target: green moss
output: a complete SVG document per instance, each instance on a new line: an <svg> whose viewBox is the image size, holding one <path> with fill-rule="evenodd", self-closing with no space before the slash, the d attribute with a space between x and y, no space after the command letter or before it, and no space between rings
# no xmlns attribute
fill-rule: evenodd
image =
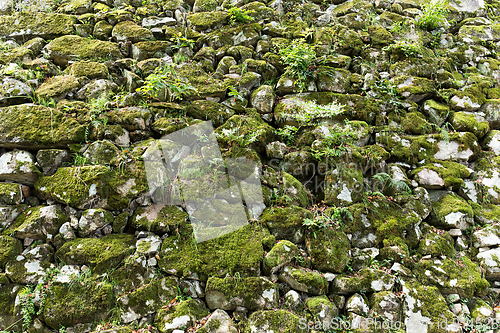
<svg viewBox="0 0 500 333"><path fill-rule="evenodd" d="M212 319L209 321L202 327L197 330L198 333L208 333L215 332L219 329L221 324L220 320L216 319Z"/></svg>
<svg viewBox="0 0 500 333"><path fill-rule="evenodd" d="M214 131L216 135L219 143L221 143L228 147L234 145L238 145L243 148L252 147L261 151L264 151L264 144L271 141L274 137L274 132L273 128L262 120L260 116L251 114L253 115L245 116L235 115L230 118L221 126Z"/></svg>
<svg viewBox="0 0 500 333"><path fill-rule="evenodd" d="M103 78L103 79L108 78L109 72L107 66L104 64L96 62L82 61L77 61L66 68L64 71L65 74L72 75L75 77L82 77L84 76L90 79Z"/></svg>
<svg viewBox="0 0 500 333"><path fill-rule="evenodd" d="M394 39L394 38L391 33L388 32L385 28L380 25L373 25L368 27L368 32L370 36L371 40L371 44L377 46L384 46L393 43Z"/></svg>
<svg viewBox="0 0 500 333"><path fill-rule="evenodd" d="M55 254L60 260L68 264L89 265L94 272L99 274L118 267L125 257L133 253L136 240L133 235L123 234L117 235L114 234L100 238L93 238L77 239L65 243Z"/></svg>
<svg viewBox="0 0 500 333"><path fill-rule="evenodd" d="M344 293L350 293L364 291L362 292L378 291L392 289L395 279L395 277L381 270L376 269L364 268L358 272L355 276L350 277L346 276L341 276L337 277L338 281L333 286L333 290L329 290L332 292L337 293L341 291ZM340 289L335 286L342 286ZM372 282L376 281L376 283Z"/></svg>
<svg viewBox="0 0 500 333"><path fill-rule="evenodd" d="M36 206L25 211L16 219L13 225L5 230L3 234L10 234L23 239L28 237L37 240L46 240L48 235L55 236L59 231L62 224L69 221L69 218L59 209L54 206Z"/></svg>
<svg viewBox="0 0 500 333"><path fill-rule="evenodd" d="M195 239L189 236L181 238L177 236L172 236L167 238L163 241L160 254L159 267L166 272L180 276L197 276L204 281L210 276L222 277L229 273L233 274L238 272L243 276L256 276L259 272L259 267L263 257L264 251L262 247L262 240L269 235L264 230L257 226L247 225L246 226L228 234L196 244Z"/></svg>
<svg viewBox="0 0 500 333"><path fill-rule="evenodd" d="M465 215L469 223L472 223L472 219L474 215L473 209L465 200L454 193L452 193L442 197L432 205L432 221L436 226L441 227L451 227L447 222L446 217L450 214L457 213L461 213Z"/></svg>
<svg viewBox="0 0 500 333"><path fill-rule="evenodd" d="M203 303L197 300L189 299L176 304L172 307L168 308L168 307L160 309L157 313L155 319L155 326L162 332L167 332L173 330L170 328L166 328L172 326L176 318L183 317L188 317L187 321L186 326L190 326L196 321L208 315L210 312L203 304Z"/></svg>
<svg viewBox="0 0 500 333"><path fill-rule="evenodd" d="M456 251L453 245L454 241L449 234L445 232L441 234L433 232L428 232L420 242L418 250L419 253L424 256L426 255L439 256L446 256L452 259L455 255Z"/></svg>
<svg viewBox="0 0 500 333"><path fill-rule="evenodd" d="M107 283L100 283L90 282L83 286L78 283L72 284L63 284L55 283L49 290L43 312L43 317L46 324L53 329L59 329L64 326L65 327L73 326L79 323L89 323L98 321L106 318L114 303L113 286Z"/></svg>
<svg viewBox="0 0 500 333"><path fill-rule="evenodd" d="M421 171L425 169L432 170L438 173L440 177L444 180L445 185L447 188L451 187L455 190L459 190L457 189L464 184L463 178L468 178L471 174L471 170L462 164L450 161L436 161L436 163L430 164L425 165L416 169L411 172L411 176L415 176Z"/></svg>
<svg viewBox="0 0 500 333"><path fill-rule="evenodd" d="M0 248L2 248L2 252L0 254L0 269L4 269L6 263L12 260L21 254L23 248L21 242L15 238L7 236L0 236Z"/></svg>
<svg viewBox="0 0 500 333"><path fill-rule="evenodd" d="M221 11L216 11L212 12L202 12L196 13L189 15L187 19L195 30L201 31L215 28L216 27L220 27L226 23L229 17L229 13Z"/></svg>
<svg viewBox="0 0 500 333"><path fill-rule="evenodd" d="M489 204L485 203L479 204L473 202L469 202L469 203L473 209L474 213L474 217L476 221L482 225L489 224L500 223L500 206L493 204Z"/></svg>
<svg viewBox="0 0 500 333"><path fill-rule="evenodd" d="M0 17L0 36L5 37L11 36L12 37L22 39L22 37L26 39L30 39L34 37L40 37L46 39L50 39L65 35L73 34L73 25L77 23L77 16L52 13L24 11L21 12L15 12L12 16L4 15Z"/></svg>
<svg viewBox="0 0 500 333"><path fill-rule="evenodd" d="M149 40L153 39L153 34L149 29L141 27L132 21L123 21L125 22L120 22L115 25L113 29L112 34L117 40L119 42L129 40L133 43Z"/></svg>
<svg viewBox="0 0 500 333"><path fill-rule="evenodd" d="M309 270L301 267L291 268L290 267L289 272L293 279L299 283L307 287L307 292L320 295L327 293L328 289L328 283L325 277L316 271Z"/></svg>
<svg viewBox="0 0 500 333"><path fill-rule="evenodd" d="M33 52L30 50L26 48L22 47L16 47L18 48L9 49L0 51L0 64L7 65L5 64L22 62L25 60L32 60L33 56Z"/></svg>
<svg viewBox="0 0 500 333"><path fill-rule="evenodd" d="M32 150L46 146L64 147L68 143L83 141L84 133L84 128L74 119L65 117L64 113L60 112L59 110L37 105L28 104L0 108L0 141L3 146L12 147L22 147L28 144Z"/></svg>

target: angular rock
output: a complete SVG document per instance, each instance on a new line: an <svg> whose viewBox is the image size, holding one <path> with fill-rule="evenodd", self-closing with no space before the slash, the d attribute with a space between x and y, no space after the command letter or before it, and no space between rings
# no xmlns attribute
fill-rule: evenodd
<svg viewBox="0 0 500 333"><path fill-rule="evenodd" d="M328 293L328 282L325 277L318 272L299 267L295 268L291 266L285 266L279 276L279 281L284 282L289 284L291 288L300 291L305 292L316 295L322 295Z"/></svg>
<svg viewBox="0 0 500 333"><path fill-rule="evenodd" d="M20 81L11 78L5 77L2 81L0 85L0 105L3 106L26 103L29 102L32 94L32 89L26 84Z"/></svg>
<svg viewBox="0 0 500 333"><path fill-rule="evenodd" d="M182 328L190 326L194 323L210 313L201 300L191 300L186 300L170 308L163 308L158 311L155 317L155 326L163 333L178 333Z"/></svg>
<svg viewBox="0 0 500 333"><path fill-rule="evenodd" d="M23 199L23 194L21 190L21 185L13 183L0 183L0 204L5 205L17 205L21 203ZM4 209L2 217L5 217L5 223L7 223L3 225L7 225L8 221L12 219L6 217L11 214L15 214L13 211L12 213L10 208L8 211Z"/></svg>
<svg viewBox="0 0 500 333"><path fill-rule="evenodd" d="M51 240L56 235L57 235L62 224L69 221L69 219L57 205L53 205L49 206L37 206L29 209L19 216L11 227L7 230L13 234L17 238L22 239L29 238L37 240Z"/></svg>
<svg viewBox="0 0 500 333"><path fill-rule="evenodd" d="M78 233L80 237L86 237L92 234L106 225L113 223L113 215L109 212L101 208L96 209L90 209L83 212L78 223Z"/></svg>
<svg viewBox="0 0 500 333"><path fill-rule="evenodd" d="M77 18L75 16L62 14L38 12L29 12L24 11L20 12L17 12L10 16L0 16L0 36L4 38L13 38L19 40L26 40L38 37L45 39L53 39L65 35L69 35L73 33L73 25L77 23Z"/></svg>
<svg viewBox="0 0 500 333"><path fill-rule="evenodd" d="M33 249L22 255L17 256L14 260L7 262L5 268L5 272L9 278L11 280L15 283L24 284L37 284L42 282L49 268L53 267L53 257L54 251L50 245L46 244L42 244L33 248Z"/></svg>
<svg viewBox="0 0 500 333"><path fill-rule="evenodd" d="M80 89L76 94L76 98L83 100L91 101L93 99L97 99L101 96L110 96L118 91L118 86L113 82L109 80L103 79L97 79L87 84Z"/></svg>
<svg viewBox="0 0 500 333"><path fill-rule="evenodd" d="M266 332L292 332L303 333L308 331L306 321L294 314L284 309L279 309L277 310L265 310L253 312L250 316L242 331L243 333Z"/></svg>
<svg viewBox="0 0 500 333"><path fill-rule="evenodd" d="M141 27L132 21L124 21L120 22L113 27L112 34L113 39L118 42L122 42L129 41L135 43L143 41L152 40L153 36L152 32L148 29Z"/></svg>
<svg viewBox="0 0 500 333"><path fill-rule="evenodd" d="M238 329L229 315L223 310L217 308L210 316L206 323L202 327L197 330L198 333L237 333Z"/></svg>
<svg viewBox="0 0 500 333"><path fill-rule="evenodd" d="M351 277L336 277L332 286L333 290L332 291L339 294L347 294L361 291L370 292L391 291L395 282L395 277L381 270L366 268L359 271L357 276Z"/></svg>
<svg viewBox="0 0 500 333"><path fill-rule="evenodd" d="M39 177L40 173L34 162L34 157L29 152L19 150L7 152L0 156L0 180L5 181L5 180L28 185L33 185Z"/></svg>
<svg viewBox="0 0 500 333"><path fill-rule="evenodd" d="M41 168L44 176L49 176L55 173L59 167L66 163L70 161L70 154L67 150L57 149L42 149L37 152L36 159L37 163Z"/></svg>
<svg viewBox="0 0 500 333"><path fill-rule="evenodd" d="M453 193L441 197L441 199L433 203L431 217L432 215L431 223L437 227L446 229L457 228L464 231L473 223L474 213L472 208L464 199Z"/></svg>
<svg viewBox="0 0 500 333"><path fill-rule="evenodd" d="M313 217L311 212L303 208L293 206L284 208L277 207L267 208L262 215L261 220L270 230L273 235L278 239L285 239L295 243L301 243L304 238L304 235L302 230L302 226L304 219Z"/></svg>
<svg viewBox="0 0 500 333"><path fill-rule="evenodd" d="M36 89L35 94L38 98L49 101L51 99L57 101L61 100L65 98L69 95L72 96L74 92L78 90L80 86L80 80L75 77L71 75L64 75L60 76L56 76L51 78L46 81Z"/></svg>

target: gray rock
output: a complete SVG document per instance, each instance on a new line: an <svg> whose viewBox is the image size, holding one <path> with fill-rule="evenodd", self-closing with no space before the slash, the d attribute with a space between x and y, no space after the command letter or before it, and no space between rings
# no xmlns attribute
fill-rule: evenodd
<svg viewBox="0 0 500 333"><path fill-rule="evenodd" d="M217 308L211 315L207 322L202 326L201 330L205 333L237 333L238 331L233 321L227 313L223 310ZM218 328L212 328L216 326Z"/></svg>
<svg viewBox="0 0 500 333"><path fill-rule="evenodd" d="M26 84L20 81L11 78L5 77L0 84L0 106L3 106L15 104L20 104L29 102L32 94L32 89Z"/></svg>
<svg viewBox="0 0 500 333"><path fill-rule="evenodd" d="M35 161L33 155L28 152L18 150L20 151L11 151L3 154L0 158L0 180L6 180L28 185L33 185L41 173L35 165Z"/></svg>
<svg viewBox="0 0 500 333"><path fill-rule="evenodd" d="M274 90L271 86L267 85L262 85L253 91L250 97L250 105L255 108L256 108L259 113L264 114L268 114L273 112L273 109L275 97Z"/></svg>
<svg viewBox="0 0 500 333"><path fill-rule="evenodd" d="M355 294L349 298L346 303L345 307L346 311L355 313L359 315L364 315L368 314L369 308L368 304L367 304L362 296L358 294Z"/></svg>
<svg viewBox="0 0 500 333"><path fill-rule="evenodd" d="M96 209L89 209L83 212L78 224L78 233L81 237L85 237L90 235L103 227L108 224L111 224L113 221L113 215L109 212L101 208Z"/></svg>
<svg viewBox="0 0 500 333"><path fill-rule="evenodd" d="M38 164L41 168L45 176L49 176L55 173L59 167L61 167L64 163L69 162L71 158L69 153L67 150L57 149L42 149L37 152L36 159Z"/></svg>
<svg viewBox="0 0 500 333"><path fill-rule="evenodd" d="M79 90L76 94L76 98L83 100L87 100L89 101L93 99L97 99L102 96L108 96L117 91L119 87L115 83L109 80L103 79L97 79L87 84Z"/></svg>

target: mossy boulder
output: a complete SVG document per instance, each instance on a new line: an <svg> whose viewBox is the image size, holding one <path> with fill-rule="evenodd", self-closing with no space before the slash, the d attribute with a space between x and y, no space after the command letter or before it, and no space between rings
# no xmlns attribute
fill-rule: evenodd
<svg viewBox="0 0 500 333"><path fill-rule="evenodd" d="M151 58L163 58L167 56L172 55L172 43L168 41L156 40L158 41L146 41L134 43L131 48L132 55L131 53L132 58L138 61L142 61Z"/></svg>
<svg viewBox="0 0 500 333"><path fill-rule="evenodd" d="M70 162L70 155L68 150L60 149L42 149L37 152L36 156L36 160L42 171L43 175L47 176L51 175L57 171L57 169L63 165L63 163L67 163Z"/></svg>
<svg viewBox="0 0 500 333"><path fill-rule="evenodd" d="M350 165L343 165L329 171L325 175L325 203L337 206L348 206L354 203L361 201L363 196L363 177L361 169Z"/></svg>
<svg viewBox="0 0 500 333"><path fill-rule="evenodd" d="M321 230L309 230L306 234L306 243L307 251L311 259L313 268L325 272L341 273L350 260L350 256L349 254L351 249L349 241L345 233L337 228L328 228L328 227Z"/></svg>
<svg viewBox="0 0 500 333"><path fill-rule="evenodd" d="M466 132L470 132L474 134L480 140L489 130L489 123L482 116L471 113L465 112L455 112L451 120L451 124L456 131Z"/></svg>
<svg viewBox="0 0 500 333"><path fill-rule="evenodd" d="M229 13L221 11L214 11L212 12L200 12L192 14L187 17L187 20L191 28L197 31L202 32L209 32L218 29L222 27L226 24L229 17Z"/></svg>
<svg viewBox="0 0 500 333"><path fill-rule="evenodd" d="M129 41L135 43L143 41L152 40L153 38L153 33L149 29L141 27L132 21L123 21L125 22L120 22L113 27L112 34L113 39L118 42L122 42Z"/></svg>
<svg viewBox="0 0 500 333"><path fill-rule="evenodd" d="M422 186L428 189L451 188L458 190L464 183L463 179L469 177L472 170L463 165L452 161L441 161L430 164L427 164L412 171L411 174L416 182L417 181L421 187Z"/></svg>
<svg viewBox="0 0 500 333"><path fill-rule="evenodd" d="M497 280L500 276L500 248L495 248L478 253L476 257L481 267L485 268L485 275L486 279L491 280Z"/></svg>
<svg viewBox="0 0 500 333"><path fill-rule="evenodd" d="M60 260L68 264L87 265L96 273L103 273L119 266L125 257L133 253L134 251L136 240L133 235L123 234L114 234L100 238L91 238L77 239L65 243L57 251L55 255Z"/></svg>
<svg viewBox="0 0 500 333"><path fill-rule="evenodd" d="M69 35L73 33L73 27L77 20L76 16L60 14L39 12L21 11L23 12L17 12L10 16L0 16L0 36L4 38L14 38L18 40L25 40L40 37L44 39L53 39L65 35Z"/></svg>
<svg viewBox="0 0 500 333"><path fill-rule="evenodd" d="M486 101L485 97L478 85L467 86L462 91L457 91L455 95L450 99L450 105L451 109L458 111L468 111L472 112L478 110ZM457 120L459 122L464 122L463 117Z"/></svg>
<svg viewBox="0 0 500 333"><path fill-rule="evenodd" d="M0 246L3 250L0 254L0 269L4 269L6 263L15 259L22 251L22 245L20 241L15 238L7 236L0 236Z"/></svg>
<svg viewBox="0 0 500 333"><path fill-rule="evenodd" d="M449 106L439 103L434 100L430 99L425 101L423 105L422 113L426 116L429 121L439 126L442 126L446 120L450 112Z"/></svg>
<svg viewBox="0 0 500 333"><path fill-rule="evenodd" d="M237 306L242 306L250 310L256 310L271 309L277 306L278 298L278 293L277 286L265 277L249 277L245 278L229 277L222 278L212 277L208 279L205 291L207 306L211 309L236 310Z"/></svg>
<svg viewBox="0 0 500 333"><path fill-rule="evenodd" d="M322 296L312 297L308 298L304 301L308 314L314 319L309 322L313 322L317 325L318 321L323 327L328 327L332 326L339 314L339 310L337 306L333 303L324 295Z"/></svg>
<svg viewBox="0 0 500 333"><path fill-rule="evenodd" d="M437 229L432 231L427 232L423 238L420 242L419 246L418 251L422 256L429 255L437 257L441 256L445 256L449 258L454 258L456 251L453 245L454 241L450 235L450 234L442 230Z"/></svg>
<svg viewBox="0 0 500 333"><path fill-rule="evenodd" d="M97 141L90 144L83 154L89 163L95 165L117 165L119 162L121 156L121 152L114 144L107 140Z"/></svg>
<svg viewBox="0 0 500 333"><path fill-rule="evenodd" d="M393 276L382 270L376 269L366 268L361 270L354 276L345 276L337 277L332 285L332 292L340 294L346 294L363 291L364 292L370 292L391 291L394 285L396 278Z"/></svg>
<svg viewBox="0 0 500 333"><path fill-rule="evenodd" d="M169 308L163 308L158 311L155 317L155 326L162 332L167 333L171 333L184 327L190 326L210 313L210 312L204 305L202 301L193 299L188 299L177 304Z"/></svg>
<svg viewBox="0 0 500 333"><path fill-rule="evenodd" d="M207 120L211 120L216 127L221 125L234 115L234 110L231 109L219 103L213 101L207 100L203 100L201 101L193 101L186 109L186 113L187 115L196 119Z"/></svg>
<svg viewBox="0 0 500 333"><path fill-rule="evenodd" d="M214 49L218 49L223 46L236 46L240 45L245 46L255 46L259 38L259 34L262 30L262 25L255 23L251 24L247 24L234 27L227 26L204 35L198 42L203 42Z"/></svg>
<svg viewBox="0 0 500 333"><path fill-rule="evenodd" d="M1 81L0 90L0 105L4 106L9 105L20 104L29 102L32 94L32 90L31 87L21 81L6 77Z"/></svg>
<svg viewBox="0 0 500 333"><path fill-rule="evenodd" d="M228 273L234 274L238 272L243 276L257 276L260 272L260 264L264 254L263 243L269 234L265 230L257 226L247 225L229 234L228 234L196 244L195 239L191 236L184 237L172 236L164 239L159 255L161 259L158 262L159 268L168 273L181 277L194 277L203 280L207 280L209 276L223 277Z"/></svg>
<svg viewBox="0 0 500 333"><path fill-rule="evenodd" d="M26 151L19 150L17 151L10 151L3 154L0 158L0 180L4 181L5 180L29 185L33 185L36 181L41 173L35 165L35 161L33 155Z"/></svg>
<svg viewBox="0 0 500 333"><path fill-rule="evenodd" d="M84 127L78 123L75 119L65 117L64 113L52 108L31 104L24 104L0 108L0 146L10 148L21 148L25 147L31 149L65 147L66 144L84 141Z"/></svg>
<svg viewBox="0 0 500 333"><path fill-rule="evenodd" d="M50 206L37 206L29 209L24 212L17 218L12 226L5 231L5 233L9 233L20 239L30 238L37 240L51 240L56 235L57 235L62 224L69 221L69 217L65 215L61 208L56 205L52 205Z"/></svg>
<svg viewBox="0 0 500 333"><path fill-rule="evenodd" d="M46 81L35 90L35 96L43 100L48 100L53 99L57 101L64 99L68 94L75 92L80 88L80 82L77 78L72 75L63 75L61 76L56 76L51 78Z"/></svg>
<svg viewBox="0 0 500 333"><path fill-rule="evenodd" d="M198 62L194 62L190 63L184 63L176 66L176 73L180 79L190 83L190 85L196 89L196 96L199 96L203 98L209 97L218 98L220 99L225 97L227 89L233 82L224 82L215 78L213 78L207 74ZM209 120L206 118L200 118L203 120Z"/></svg>
<svg viewBox="0 0 500 333"><path fill-rule="evenodd" d="M108 112L106 115L110 123L120 125L129 131L142 130L146 130L151 124L153 115L150 110L140 107L124 107Z"/></svg>
<svg viewBox="0 0 500 333"><path fill-rule="evenodd" d="M21 186L20 184L10 183L0 183L0 204L5 205L17 205L21 203L23 199L23 195L21 190Z"/></svg>
<svg viewBox="0 0 500 333"><path fill-rule="evenodd" d="M113 210L126 208L131 200L147 190L147 183L143 161L129 164L122 168L113 170L105 166L100 165L96 166L86 166L74 168L67 167L59 169L54 175L40 178L35 185L35 189L40 196L44 198L48 198L80 209L95 208L103 208Z"/></svg>
<svg viewBox="0 0 500 333"><path fill-rule="evenodd" d="M285 266L280 273L278 278L280 282L284 282L290 285L292 289L300 291L309 293L315 295L320 295L327 294L328 292L329 283L323 275L317 271L312 270L300 267Z"/></svg>
<svg viewBox="0 0 500 333"><path fill-rule="evenodd" d="M113 215L108 211L101 208L96 209L89 209L83 212L78 223L78 234L82 237L86 237L90 235L105 226L105 225L112 224L113 220Z"/></svg>
<svg viewBox="0 0 500 333"><path fill-rule="evenodd" d="M34 246L31 250L19 255L13 260L6 263L5 268L5 272L9 279L15 283L22 284L37 284L42 283L49 269L53 267L54 257L54 249L48 244L41 244L43 245Z"/></svg>
<svg viewBox="0 0 500 333"><path fill-rule="evenodd" d="M34 56L31 50L28 49L23 47L16 47L18 48L9 49L5 49L1 51L0 52L0 64L6 65L12 63L28 62L32 60Z"/></svg>
<svg viewBox="0 0 500 333"><path fill-rule="evenodd" d="M237 333L238 331L233 321L229 315L223 310L218 309L211 313L210 317L202 327L197 330L198 333Z"/></svg>
<svg viewBox="0 0 500 333"><path fill-rule="evenodd" d="M57 65L65 67L69 61L88 60L94 61L115 60L121 58L121 54L117 44L110 42L98 40L93 40L73 35L66 35L55 39L45 46L42 52Z"/></svg>
<svg viewBox="0 0 500 333"><path fill-rule="evenodd" d="M154 280L147 284L142 286L131 293L123 295L117 299L118 306L120 307L120 317L124 323L128 323L152 313L157 312L164 304L168 304L177 297L178 280L173 277L166 277L164 278Z"/></svg>
<svg viewBox="0 0 500 333"><path fill-rule="evenodd" d="M274 274L281 268L285 265L291 262L296 256L300 255L300 252L297 246L291 242L286 240L281 240L275 244L271 250L267 253L263 260L263 269L265 274L269 275Z"/></svg>
<svg viewBox="0 0 500 333"><path fill-rule="evenodd" d="M313 215L311 212L303 208L295 206L287 207L286 208L276 207L267 208L263 213L260 220L269 228L271 233L278 239L285 239L295 243L300 243L304 238L303 230L302 229L303 221L307 218L312 219Z"/></svg>
<svg viewBox="0 0 500 333"><path fill-rule="evenodd" d="M473 224L474 213L472 208L465 200L454 193L450 193L442 197L432 205L431 224L444 229L457 228L465 231L469 226Z"/></svg>
<svg viewBox="0 0 500 333"><path fill-rule="evenodd" d="M418 77L402 75L403 76L398 76L393 79L393 82L396 86L396 91L403 97L407 100L413 102L418 103L432 96L436 89L434 82L430 79Z"/></svg>
<svg viewBox="0 0 500 333"><path fill-rule="evenodd" d="M271 141L274 137L274 129L262 120L261 117L256 114L245 116L235 115L228 119L223 125L216 129L215 133L219 142L227 146L238 145L243 148L251 147L259 151L264 151L264 143Z"/></svg>
<svg viewBox="0 0 500 333"><path fill-rule="evenodd" d="M317 83L318 91L324 92L325 91L339 93L345 93L349 92L351 83L350 81L351 77L351 73L347 70L325 66L321 66L317 68L318 74Z"/></svg>
<svg viewBox="0 0 500 333"><path fill-rule="evenodd" d="M20 307L16 305L16 299L23 287L23 285L9 284L7 285L0 285L0 329L4 330L9 329L15 330L22 331L22 313Z"/></svg>
<svg viewBox="0 0 500 333"><path fill-rule="evenodd" d="M183 211L180 207L160 204L155 204L147 207L140 207L135 211L130 220L130 225L135 229L153 232L157 234L164 234L168 232L173 232L174 230L181 235L188 235L192 232L192 228L188 223L188 214Z"/></svg>
<svg viewBox="0 0 500 333"><path fill-rule="evenodd" d="M52 285L48 292L42 314L45 323L50 327L58 330L63 327L73 326L79 323L90 323L108 318L108 314L114 304L114 297L113 286L108 283L98 283L90 281L83 285L76 283L73 285L57 283Z"/></svg>

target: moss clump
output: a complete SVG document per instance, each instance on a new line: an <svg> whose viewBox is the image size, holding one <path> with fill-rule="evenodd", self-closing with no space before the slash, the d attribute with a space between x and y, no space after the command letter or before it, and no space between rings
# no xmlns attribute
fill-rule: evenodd
<svg viewBox="0 0 500 333"><path fill-rule="evenodd" d="M64 113L60 112L59 110L37 105L29 104L24 104L0 108L0 145L4 147L23 147L27 146L31 149L35 149L47 147L65 147L65 144L84 141L84 128L74 119L65 117Z"/></svg>
<svg viewBox="0 0 500 333"><path fill-rule="evenodd" d="M245 116L235 115L228 119L223 125L216 129L215 133L219 142L224 144L226 146L238 145L243 148L252 147L258 150L263 151L265 142L270 142L274 137L274 131L272 127L264 122L259 115L251 115Z"/></svg>
<svg viewBox="0 0 500 333"><path fill-rule="evenodd" d="M154 39L153 38L153 34L149 29L141 27L136 24L132 21L123 21L125 22L120 22L115 25L112 31L112 36L115 37L118 42L121 42L129 40L133 43L150 40Z"/></svg>
<svg viewBox="0 0 500 333"><path fill-rule="evenodd" d="M351 293L363 291L366 292L377 292L387 290L392 290L395 281L395 277L381 270L377 269L364 268L358 272L356 276L351 277L345 276L337 278L333 286L333 290L329 291L336 293Z"/></svg>
<svg viewBox="0 0 500 333"><path fill-rule="evenodd" d="M29 238L37 240L43 240L50 239L58 233L62 224L69 221L69 218L56 206L36 206L25 211L17 218L12 226L4 231L4 234L12 234L16 237L22 239Z"/></svg>
<svg viewBox="0 0 500 333"><path fill-rule="evenodd" d="M204 281L210 276L222 277L229 273L233 274L238 272L243 276L254 276L258 275L264 252L262 245L262 241L268 235L265 230L257 226L248 225L235 231L217 238L211 239L197 244L195 238L190 236L185 237L173 236L167 238L163 241L160 254L159 267L164 271L168 273L183 277L190 276L196 276Z"/></svg>
<svg viewBox="0 0 500 333"><path fill-rule="evenodd" d="M0 36L26 40L36 37L40 37L46 39L52 39L64 35L68 35L73 33L73 27L77 22L77 16L60 14L39 12L24 11L20 12L17 12L10 16L0 16Z"/></svg>
<svg viewBox="0 0 500 333"><path fill-rule="evenodd" d="M424 115L419 112L412 112L407 114L403 120L402 124L401 124L405 132L417 135L428 134L432 132L432 128L425 118Z"/></svg>
<svg viewBox="0 0 500 333"><path fill-rule="evenodd" d="M476 222L482 225L494 224L495 223L500 223L500 206L493 204L489 203L485 203L479 204L473 202L469 202L469 203L473 209L474 213L474 218Z"/></svg>
<svg viewBox="0 0 500 333"><path fill-rule="evenodd" d="M12 260L19 255L22 251L22 245L20 241L15 238L7 236L0 236L0 248L2 248L2 252L0 254L0 269L4 269L6 263Z"/></svg>
<svg viewBox="0 0 500 333"><path fill-rule="evenodd" d="M318 272L308 269L300 267L294 268L290 266L286 266L283 270L279 276L279 280L287 283L294 289L316 295L322 295L327 293L328 291L329 284L325 277Z"/></svg>
<svg viewBox="0 0 500 333"><path fill-rule="evenodd" d="M221 125L234 115L234 111L218 103L211 101L205 100L203 101L194 101L187 107L186 111L187 115L197 119L206 120L211 120L216 127Z"/></svg>
<svg viewBox="0 0 500 333"><path fill-rule="evenodd" d="M169 308L163 308L158 311L155 317L155 326L162 332L171 332L175 329L190 326L195 322L208 315L210 312L200 300L188 299L177 304Z"/></svg>
<svg viewBox="0 0 500 333"><path fill-rule="evenodd" d="M337 273L341 273L349 261L350 257L349 255L351 247L348 239L345 233L339 229L329 228L325 228L320 231L309 230L306 236L306 244L308 253L311 257L313 267L317 270Z"/></svg>
<svg viewBox="0 0 500 333"><path fill-rule="evenodd" d="M278 296L277 286L269 280L263 277L250 277L244 278L230 277L220 278L212 277L207 280L206 290L205 289L208 308L217 308L222 305L222 310L235 310L237 306L243 306L249 310L271 309L277 306Z"/></svg>
<svg viewBox="0 0 500 333"><path fill-rule="evenodd" d="M229 18L229 13L221 11L216 11L212 12L201 12L190 15L187 18L194 30L200 31L211 30L222 26L227 23L227 19Z"/></svg>
<svg viewBox="0 0 500 333"><path fill-rule="evenodd" d="M100 238L93 238L77 239L64 243L62 247L58 249L55 255L62 261L68 264L88 265L94 272L99 274L118 267L126 256L132 254L134 250L136 240L133 235L123 234L117 235L114 234Z"/></svg>
<svg viewBox="0 0 500 333"><path fill-rule="evenodd" d="M55 283L49 290L43 312L43 317L46 324L53 329L59 329L64 326L65 327L73 326L79 323L89 323L101 320L107 318L109 310L113 307L114 301L113 285L106 283L89 282L83 286L79 283L71 284L63 284Z"/></svg>

